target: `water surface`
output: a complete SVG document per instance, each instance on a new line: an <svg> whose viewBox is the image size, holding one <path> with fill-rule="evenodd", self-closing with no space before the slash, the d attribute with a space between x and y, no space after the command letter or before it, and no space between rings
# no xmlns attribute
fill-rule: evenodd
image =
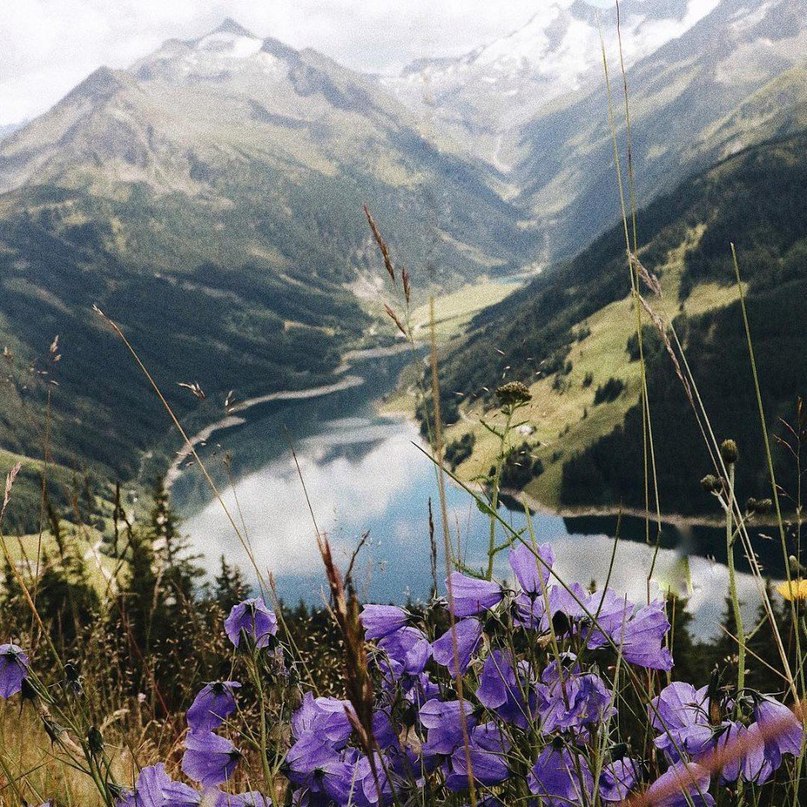
<svg viewBox="0 0 807 807"><path fill-rule="evenodd" d="M362 535L369 534L356 562L356 579L363 598L387 603L428 597L432 588L429 500L433 505L438 551L438 575L441 594L444 574L438 491L434 465L424 453L416 426L408 419L378 416L374 401L392 390L406 356L358 361L350 371L366 379L363 385L310 400L273 402L248 411L244 425L218 433L202 451L206 463L225 484L224 501L247 538L262 574L273 573L284 601L320 603L324 595L322 563L317 551L311 509L319 530L327 533L338 561L345 569ZM529 516L537 541L553 543L557 558L556 571L567 581L604 583L611 568L609 584L638 600L645 598L655 549L644 542L644 521L624 519L619 523L620 539L614 548L618 519L598 517L564 518L542 512ZM667 523L655 563L651 593L668 584L689 597L699 631L715 635L727 587L724 534L719 530L698 527L682 531ZM222 555L256 578L247 553L218 501L212 501L197 469L189 468L180 475L173 488L174 500L184 518L183 528L214 572ZM469 493L450 483L446 490L451 541L469 567L485 565L490 523ZM749 575L740 575L740 591L750 613L758 601L755 583ZM499 512L516 530L528 527L525 513L503 509ZM507 578L506 552L499 555L497 574ZM233 485L226 485L223 458L227 457ZM497 542L507 538L506 530L498 528ZM291 444L298 457L300 474L291 455Z"/></svg>

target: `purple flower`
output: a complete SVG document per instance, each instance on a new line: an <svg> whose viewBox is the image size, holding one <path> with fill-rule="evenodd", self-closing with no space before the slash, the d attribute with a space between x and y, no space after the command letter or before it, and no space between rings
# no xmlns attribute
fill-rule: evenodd
<svg viewBox="0 0 807 807"><path fill-rule="evenodd" d="M544 807L569 807L574 804L591 803L594 789L593 777L586 759L575 751L565 746L553 744L545 748L539 756L528 778L528 785L532 793L541 796Z"/></svg>
<svg viewBox="0 0 807 807"><path fill-rule="evenodd" d="M171 781L163 787L164 802L162 802L163 807L197 807L201 804L202 794L182 782Z"/></svg>
<svg viewBox="0 0 807 807"><path fill-rule="evenodd" d="M316 733L309 732L296 741L287 752L285 760L285 768L288 779L294 784L313 788L318 793L321 789L321 781L316 772L323 770L328 764L339 760L338 752L323 737Z"/></svg>
<svg viewBox="0 0 807 807"><path fill-rule="evenodd" d="M397 606L391 605L365 604L359 617L365 631L365 639L380 639L406 626L410 616L405 610Z"/></svg>
<svg viewBox="0 0 807 807"><path fill-rule="evenodd" d="M233 795L225 793L220 793L217 799L215 807L272 807L272 800L257 791L252 791L246 793Z"/></svg>
<svg viewBox="0 0 807 807"><path fill-rule="evenodd" d="M0 649L0 697L8 698L20 692L23 680L28 677L29 659L20 647L14 644L1 644Z"/></svg>
<svg viewBox="0 0 807 807"><path fill-rule="evenodd" d="M720 773L720 780L722 784L735 782L740 776L747 763L749 771L753 771L752 780L762 771L764 762L763 744L748 743L748 729L740 723L726 721L716 730L716 748L721 751L727 748L731 749L737 743L741 743L743 747L743 754L737 755L724 765Z"/></svg>
<svg viewBox="0 0 807 807"><path fill-rule="evenodd" d="M209 732L189 734L184 742L186 750L182 760L182 769L185 774L195 781L205 786L217 785L230 779L242 755L229 740Z"/></svg>
<svg viewBox="0 0 807 807"><path fill-rule="evenodd" d="M275 614L267 608L261 597L246 600L234 606L224 624L226 633L233 645L238 648L243 635L253 642L257 648L263 648L268 646L277 631L277 619Z"/></svg>
<svg viewBox="0 0 807 807"><path fill-rule="evenodd" d="M591 625L586 637L588 649L595 649L609 644L609 637L622 634L618 633L628 621L634 610L634 605L624 597L617 594L611 589L606 589L601 592L594 592L587 598L586 607L592 618L596 618L596 623ZM586 622L590 621L587 617Z"/></svg>
<svg viewBox="0 0 807 807"><path fill-rule="evenodd" d="M503 599L503 592L501 586L496 582L469 577L458 572L453 572L445 583L450 590L450 608L453 601L453 613L455 617L467 617L477 615L488 609L495 607Z"/></svg>
<svg viewBox="0 0 807 807"><path fill-rule="evenodd" d="M776 769L765 753L765 744L761 735L759 724L753 723L745 731L745 738L748 743L748 749L741 761L742 776L746 781L763 784L772 776ZM781 757L778 762L781 763Z"/></svg>
<svg viewBox="0 0 807 807"><path fill-rule="evenodd" d="M467 669L474 654L481 643L482 625L479 619L472 617L456 621L454 628L456 635L457 654L458 666L455 662L454 641L450 627L442 636L432 643L432 654L434 661L443 666L448 668L452 675L464 674Z"/></svg>
<svg viewBox="0 0 807 807"><path fill-rule="evenodd" d="M596 593L592 595L587 605L588 610L595 616L598 609L597 624L593 626L587 638L587 646L592 650L612 643L621 651L626 661L649 669L670 670L674 664L669 650L663 646L663 639L670 627L663 601L657 601L641 608L635 614L631 604L611 592L607 591L601 595Z"/></svg>
<svg viewBox="0 0 807 807"><path fill-rule="evenodd" d="M379 642L378 647L385 654L389 664L386 671L391 677L396 678L403 674L418 675L423 671L431 654L431 647L425 634L418 629L411 627L403 627L388 635ZM386 665L382 662L382 669Z"/></svg>
<svg viewBox="0 0 807 807"><path fill-rule="evenodd" d="M541 720L541 730L546 734L557 730L586 731L590 726L602 722L616 713L610 692L598 676L591 673L582 674L566 671L558 677L556 670L551 676L545 671L542 679L555 679L548 683L543 683L537 687L538 701L537 710Z"/></svg>
<svg viewBox="0 0 807 807"><path fill-rule="evenodd" d="M615 644L621 648L624 659L630 663L650 669L669 671L673 666L673 660L669 650L663 646L663 640L670 627L666 614L664 601L656 601L640 609L634 616L612 635Z"/></svg>
<svg viewBox="0 0 807 807"><path fill-rule="evenodd" d="M578 621L586 617L586 604L590 595L581 584L574 582L568 588L558 585L554 585L549 588L550 611L553 616L559 612L563 614L570 620Z"/></svg>
<svg viewBox="0 0 807 807"><path fill-rule="evenodd" d="M117 807L192 807L201 803L201 794L184 784L175 782L166 774L164 764L160 764L143 768L138 775L134 791L126 792L116 803Z"/></svg>
<svg viewBox="0 0 807 807"><path fill-rule="evenodd" d="M528 595L541 595L548 583L550 575L550 570L555 560L554 550L548 542L535 548L522 544L510 551L508 558L509 563L523 592Z"/></svg>
<svg viewBox="0 0 807 807"><path fill-rule="evenodd" d="M192 732L198 732L211 731L219 727L236 709L235 694L234 690L241 687L240 683L232 681L209 682L198 694L186 714L188 725Z"/></svg>
<svg viewBox="0 0 807 807"><path fill-rule="evenodd" d="M438 755L450 755L457 747L463 743L463 730L460 716L461 712L465 714L467 731L471 732L476 723L472 715L473 707L468 701L441 701L434 699L427 702L419 711L420 722L428 731L427 741L423 746L423 754L427 757Z"/></svg>
<svg viewBox="0 0 807 807"><path fill-rule="evenodd" d="M534 694L532 684L529 680L529 666L526 662L519 666L519 679L513 666L513 659L510 653L495 649L485 660L476 693L478 699L482 705L493 711L503 720L520 728L527 729L532 710L525 697L525 692L534 705Z"/></svg>
<svg viewBox="0 0 807 807"><path fill-rule="evenodd" d="M651 785L646 794L648 801L655 807L712 807L715 803L713 797L708 793L710 778L708 770L695 763L680 764L676 763ZM675 785L677 786L676 792L665 796L659 795Z"/></svg>
<svg viewBox="0 0 807 807"><path fill-rule="evenodd" d="M463 743L455 749L450 760L450 771L446 777L446 785L448 789L456 792L464 790L468 787L468 757L469 755L474 781L484 786L493 786L507 779L509 771L506 761L506 755L510 749L511 743L503 733L500 725L494 721L474 727L470 734L467 754Z"/></svg>
<svg viewBox="0 0 807 807"><path fill-rule="evenodd" d="M712 741L713 734L708 717L708 688L704 687L696 691L692 685L684 682L674 682L669 685L652 701L649 709L651 726L661 734L654 742L657 747L666 753L671 760L678 761L682 749L694 756L704 752Z"/></svg>
<svg viewBox="0 0 807 807"><path fill-rule="evenodd" d="M636 785L639 780L640 769L636 761L627 756L604 765L599 777L599 790L601 798L605 802L621 803L627 799L630 792Z"/></svg>
<svg viewBox="0 0 807 807"><path fill-rule="evenodd" d="M149 766L140 770L135 786L134 791L128 790L117 800L116 807L161 807L164 803L164 786L171 783L171 779L165 772L164 765L161 763L154 766Z"/></svg>
<svg viewBox="0 0 807 807"><path fill-rule="evenodd" d="M516 626L530 630L549 631L549 621L546 617L545 601L543 597L527 594L521 591L514 599L514 622Z"/></svg>
<svg viewBox="0 0 807 807"><path fill-rule="evenodd" d="M416 676L407 677L402 680L400 688L404 695L405 699L419 708L429 700L438 697L440 690L439 685L431 681L428 673L423 672Z"/></svg>
<svg viewBox="0 0 807 807"><path fill-rule="evenodd" d="M768 696L762 696L756 703L754 710L754 716L760 730L773 732L773 736L766 740L764 746L764 755L775 770L779 768L784 754L791 754L797 757L800 753L803 740L803 728L801 723L795 715L788 707Z"/></svg>

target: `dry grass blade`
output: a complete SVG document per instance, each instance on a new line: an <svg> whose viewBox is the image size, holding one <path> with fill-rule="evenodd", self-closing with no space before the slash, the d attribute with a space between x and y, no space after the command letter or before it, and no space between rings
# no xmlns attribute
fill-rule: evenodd
<svg viewBox="0 0 807 807"><path fill-rule="evenodd" d="M374 239L382 255L385 267L394 285L396 282L396 277L393 264L388 247L381 234L377 224L370 211L366 203L363 208Z"/></svg>
<svg viewBox="0 0 807 807"><path fill-rule="evenodd" d="M371 763L373 759L374 739L372 725L374 696L362 626L359 617L358 602L353 592L347 596L341 574L335 565L327 536L317 533L317 544L324 563L333 605L333 612L343 639L345 651L344 662L346 691L354 712L346 709L347 715L363 749Z"/></svg>
<svg viewBox="0 0 807 807"><path fill-rule="evenodd" d="M662 297L662 288L658 277L645 268L635 253L630 252L629 257L630 265L637 273L639 277L656 296Z"/></svg>
<svg viewBox="0 0 807 807"><path fill-rule="evenodd" d="M403 335L407 337L407 332L401 320L390 306L384 303L384 307L387 314L394 322Z"/></svg>
<svg viewBox="0 0 807 807"><path fill-rule="evenodd" d="M735 740L713 750L698 760L697 765L711 776L731 763L741 759L750 752L776 738L792 728L792 716L785 715L761 726L757 724L759 731L755 734L745 733ZM626 807L649 807L671 803L671 797L680 796L683 790L692 790L697 783L697 776L687 771L681 771L680 775L659 787L649 796L649 790L621 802ZM803 725L807 716L807 702L802 701L796 704L792 712Z"/></svg>
<svg viewBox="0 0 807 807"><path fill-rule="evenodd" d="M694 398L691 387L688 380L685 376L668 334L668 326L649 304L642 295L638 295L642 306L651 319L665 346L667 352L670 357L674 367L675 372L683 387L691 406L695 406Z"/></svg>
<svg viewBox="0 0 807 807"><path fill-rule="evenodd" d="M12 468L7 475L3 503L2 507L0 510L0 522L1 524L9 503L14 482L22 467L21 463L17 462Z"/></svg>

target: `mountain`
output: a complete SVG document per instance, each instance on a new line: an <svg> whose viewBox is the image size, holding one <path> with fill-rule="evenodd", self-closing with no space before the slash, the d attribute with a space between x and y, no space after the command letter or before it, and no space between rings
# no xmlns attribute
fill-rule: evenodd
<svg viewBox="0 0 807 807"><path fill-rule="evenodd" d="M384 279L361 207L368 202L395 252L410 269L416 293L519 267L528 253L517 211L491 191L487 171L421 137L410 114L365 78L310 50L298 52L273 39L259 39L230 20L193 42L172 40L127 70L98 69L45 114L0 141L0 343L8 347L9 380L0 387L0 446L15 455L46 456L67 468L96 468L103 478L131 479L158 471L177 444L176 436L154 453L170 424L133 362L92 309L96 304L120 324L180 415L196 422L221 417L223 398L231 388L241 397L280 389L313 385L331 378L345 346L359 343L380 306L375 300ZM200 402L177 385L197 381L208 397ZM58 334L58 351L47 352Z"/></svg>
<svg viewBox="0 0 807 807"><path fill-rule="evenodd" d="M744 280L769 433L782 434L782 420L793 421L797 399L806 395L807 369L802 332L807 316L807 207L802 203L807 180L807 131L743 150L680 185L639 212L640 261L661 280L662 297L641 290L661 318L675 322L716 435L737 439L743 453L737 477L742 496L771 496L756 402L729 246L735 242ZM636 336L638 314L630 299L624 232L621 225L603 235L575 259L542 274L526 288L475 318L465 342L448 355L443 365L441 390L453 426L447 438L458 441L471 429L477 438L474 453L459 469L469 479L487 471L499 448L486 429L469 426L481 416L491 419L492 389L503 379L520 379L530 386L534 399L525 416L535 427L525 440L537 475L525 488L542 502L558 507L644 506L641 412L638 402L642 379ZM647 316L643 314L648 385L662 507L674 512L713 512L714 501L700 490L698 479L713 470L702 437L669 355ZM781 445L774 446L780 484L788 491L796 490L795 469ZM460 420L459 399L466 416Z"/></svg>
<svg viewBox="0 0 807 807"><path fill-rule="evenodd" d="M738 150L773 135L797 131L803 118L804 89L798 80L807 65L807 23L800 0L722 0L712 11L679 37L668 42L628 69L626 78L631 112L631 143L637 202L643 205L659 193L670 190L685 177ZM539 220L537 230L545 245L546 257L570 256L580 249L581 232L592 238L614 222L619 206L613 161L613 138L604 91L600 88L541 112L520 130L524 155L513 170L511 179L521 190L515 201L533 212ZM626 169L625 131L620 81L616 63L611 65L617 133L624 169ZM749 126L748 111L767 104L767 126ZM787 72L794 71L786 90ZM782 93L775 85L783 80Z"/></svg>
<svg viewBox="0 0 807 807"><path fill-rule="evenodd" d="M399 76L381 78L381 84L438 129L444 128L476 154L506 172L518 153L518 130L541 110L573 93L603 89L602 46L612 61L619 57L616 8L595 8L582 0L544 3L523 28L457 58L421 59L407 66ZM719 0L627 0L620 4L620 25L625 63L629 66L690 29L716 6Z"/></svg>

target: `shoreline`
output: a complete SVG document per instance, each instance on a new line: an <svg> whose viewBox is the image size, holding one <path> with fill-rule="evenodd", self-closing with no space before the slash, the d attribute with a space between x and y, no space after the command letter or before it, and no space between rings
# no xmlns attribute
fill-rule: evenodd
<svg viewBox="0 0 807 807"><path fill-rule="evenodd" d="M247 399L231 407L226 416L209 424L192 436L177 453L166 472L164 479L165 490L170 493L173 485L183 470L182 465L190 457L197 446L209 440L215 433L242 425L248 421L239 415L259 405L275 401L286 401L305 400L321 397L362 385L365 381L364 377L357 375L346 375L342 379L331 384L301 390L283 390ZM345 364L342 373L349 369L349 365Z"/></svg>

